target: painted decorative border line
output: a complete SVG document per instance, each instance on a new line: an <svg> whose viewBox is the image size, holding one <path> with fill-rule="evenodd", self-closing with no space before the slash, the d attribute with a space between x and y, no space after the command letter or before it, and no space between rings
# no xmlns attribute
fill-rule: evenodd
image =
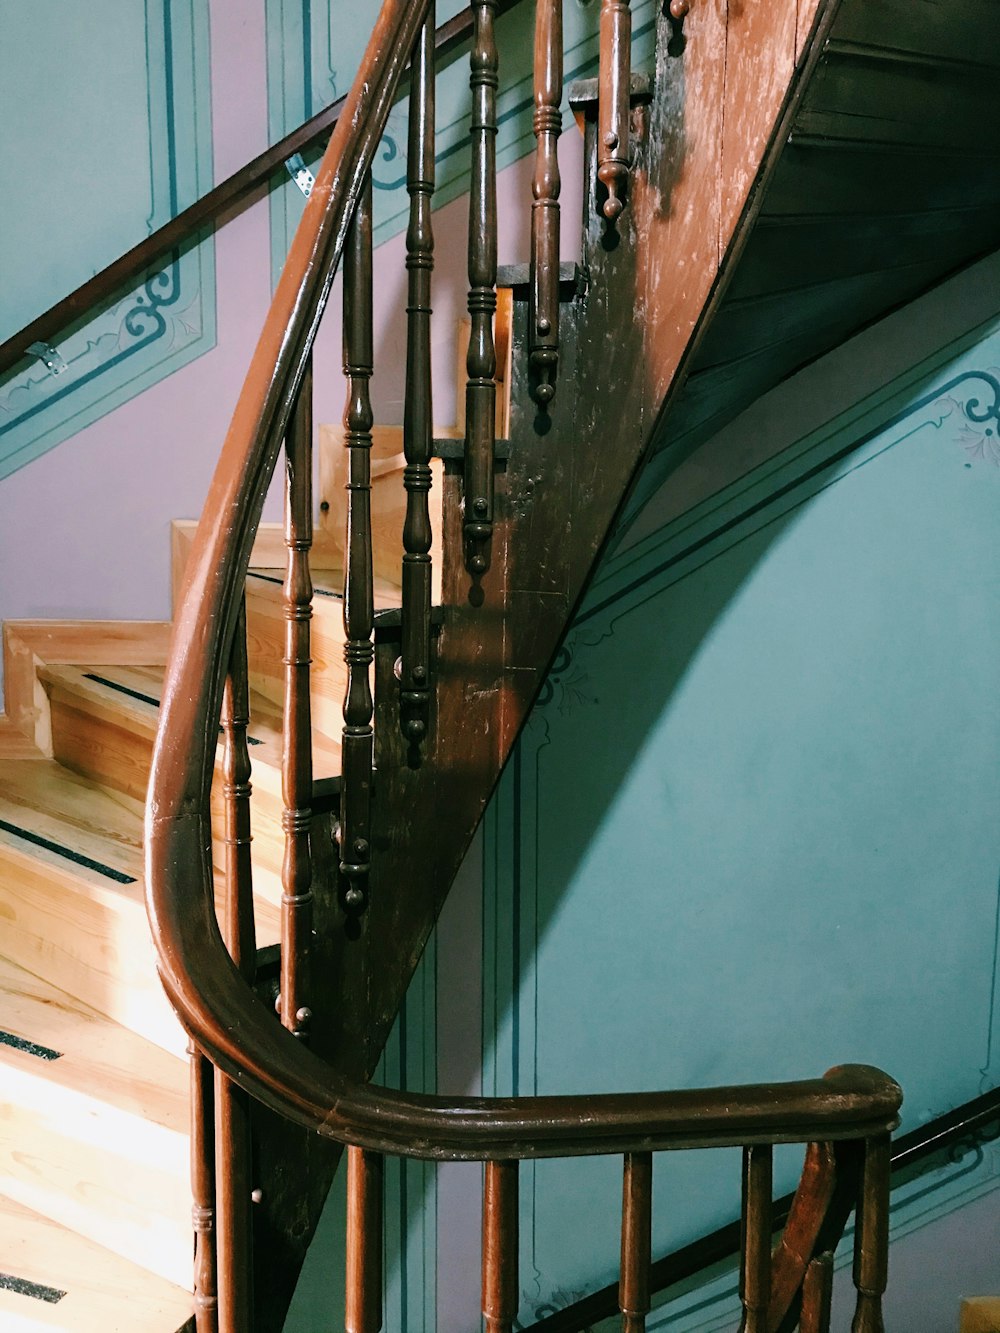
<svg viewBox="0 0 1000 1333"><path fill-rule="evenodd" d="M134 290L91 319L65 333L58 350L65 368L50 369L39 361L0 383L0 479L12 473L215 345L214 240L211 236L172 255L169 263L151 274ZM151 231L212 185L208 0L145 0L149 81L150 168L154 208L146 224Z"/></svg>
<svg viewBox="0 0 1000 1333"><path fill-rule="evenodd" d="M552 711L568 716L590 697L585 652L615 633L616 624L744 538L926 429L944 432L943 443L961 451L966 466L1000 467L1000 367L960 369L914 399L911 374L904 378L911 395L901 408L897 383L862 417L853 409L670 524L611 564L610 573L598 577L556 660L487 812L484 837L483 1050L484 1091L494 1095L531 1095L538 1092L537 1037L538 980L535 968L538 891L540 758L549 742ZM893 1235L905 1235L1000 1185L1000 1159L996 1153L985 1178L967 1181L985 1159L982 1145L975 1145L975 1162L947 1168L902 1190L893 1202ZM706 1333L729 1326L738 1307L735 1280L729 1272L699 1286L695 1307L682 1301L649 1327ZM523 1301L536 1318L577 1298L581 1293L554 1291L542 1280L535 1241L535 1173L526 1171L522 1180L521 1215ZM998 993L994 976L989 1027L992 1035ZM977 357L989 352L980 339L974 350ZM936 364L957 359L954 348Z"/></svg>

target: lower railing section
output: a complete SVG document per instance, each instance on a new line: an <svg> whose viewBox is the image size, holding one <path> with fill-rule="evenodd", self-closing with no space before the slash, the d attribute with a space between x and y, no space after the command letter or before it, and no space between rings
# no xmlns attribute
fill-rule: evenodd
<svg viewBox="0 0 1000 1333"><path fill-rule="evenodd" d="M891 1134L902 1095L888 1076L862 1066L831 1070L827 1095L821 1082L663 1094L665 1104L683 1099L691 1117L687 1126L668 1117L623 1144L618 1130L628 1098L551 1099L551 1103L579 1104L579 1123L557 1116L566 1148L522 1140L515 1149L502 1132L490 1147L489 1101L477 1101L478 1126L465 1145L428 1141L415 1123L411 1142L390 1155L347 1136L347 1165L345 1326L347 1333L376 1333L383 1327L383 1196L386 1155L435 1160L459 1158L483 1161L482 1244L482 1311L486 1333L510 1333L519 1326L518 1225L519 1160L618 1151L623 1159L620 1277L616 1299L624 1333L645 1333L652 1293L653 1169L655 1150L743 1146L740 1239L741 1333L828 1333L831 1325L833 1255L852 1210L856 1212L854 1278L856 1293L852 1333L883 1333L882 1300L887 1280ZM236 1240L226 1227L199 1229L196 1303L197 1333L268 1333L245 1305L215 1300L215 1274L230 1271L237 1256L225 1252ZM792 1202L772 1200L772 1162L775 1143L804 1142L806 1161ZM497 1101L497 1127L534 1114L532 1101ZM195 1168L203 1220L213 1212L211 1177ZM211 1106L204 1104L206 1137L211 1135ZM785 1219L776 1244L773 1233L776 1216ZM762 1107L775 1129L761 1129ZM788 1106L788 1124L780 1125L781 1105ZM227 1153L223 1143L216 1144L220 1166ZM466 1104L455 1104L456 1115L464 1116ZM718 1112L728 1102L732 1115ZM371 1088L374 1103L382 1090Z"/></svg>

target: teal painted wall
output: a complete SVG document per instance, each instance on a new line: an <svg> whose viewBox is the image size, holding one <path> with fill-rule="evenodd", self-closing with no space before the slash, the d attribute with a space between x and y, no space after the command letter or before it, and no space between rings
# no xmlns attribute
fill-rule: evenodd
<svg viewBox="0 0 1000 1333"><path fill-rule="evenodd" d="M814 1076L835 1062L864 1061L885 1066L906 1089L905 1125L913 1126L999 1082L996 974L1000 855L1000 716L994 682L1000 652L1000 320L973 331L633 544L626 533L599 572L488 812L484 859L483 1090L500 1095L689 1086ZM522 1205L523 1319L615 1277L621 1164L597 1159L524 1167ZM739 1200L736 1153L663 1156L657 1165L655 1247L662 1252L730 1219ZM967 1161L896 1206L902 1229L1000 1184L994 1160L969 1184ZM656 1327L717 1328L732 1318L732 1274L704 1309L700 1292ZM777 1189L791 1187L799 1162L791 1149L779 1156Z"/></svg>
<svg viewBox="0 0 1000 1333"><path fill-rule="evenodd" d="M58 0L41 0L29 6L6 4L0 17L0 82L2 109L0 140L0 249L5 261L0 306L0 339L8 337L212 186L208 0L95 0L84 8ZM173 257L140 285L56 339L63 369L55 373L40 360L0 380L0 480L215 344L214 244L210 239Z"/></svg>

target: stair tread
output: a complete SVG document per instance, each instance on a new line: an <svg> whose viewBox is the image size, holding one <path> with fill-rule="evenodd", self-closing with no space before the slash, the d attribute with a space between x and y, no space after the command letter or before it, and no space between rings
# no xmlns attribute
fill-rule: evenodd
<svg viewBox="0 0 1000 1333"><path fill-rule="evenodd" d="M0 840L23 854L34 855L50 861L54 858L63 870L71 868L82 877L140 900L142 892L142 820L138 813L123 805L92 781L37 753L35 757L6 761L0 771L0 820L11 827L0 827ZM16 830L52 845L46 846L19 835Z"/></svg>
<svg viewBox="0 0 1000 1333"><path fill-rule="evenodd" d="M100 1246L6 1198L0 1197L0 1310L0 1322L6 1333L59 1329L63 1333L176 1333L192 1313L191 1293L146 1272Z"/></svg>
<svg viewBox="0 0 1000 1333"><path fill-rule="evenodd" d="M344 573L339 569L310 569L315 597L313 610L314 614L331 601L343 606ZM375 573L373 581L374 604L376 609L398 606L401 598L401 584ZM284 581L284 571L280 568L261 566L248 570L248 578L275 586L276 595L280 597L280 588Z"/></svg>
<svg viewBox="0 0 1000 1333"><path fill-rule="evenodd" d="M136 1116L186 1136L188 1123L186 1063L5 958L0 960L0 1068L22 1072L41 1083L125 1114ZM49 1054L41 1055L6 1041L9 1036Z"/></svg>
<svg viewBox="0 0 1000 1333"><path fill-rule="evenodd" d="M151 738L155 733L164 672L160 667L103 666L46 666L40 669L40 676L48 685L58 687L87 702L89 711L117 720L127 718L130 727ZM270 786L279 786L282 751L282 719L280 707L256 691L250 691L251 724L249 734L255 784L271 769ZM313 731L313 761L317 774L336 774L340 767L340 745L338 739Z"/></svg>
<svg viewBox="0 0 1000 1333"><path fill-rule="evenodd" d="M70 1230L77 1232L170 1281L185 1282L190 1272L190 1224L187 1062L167 1053L10 961L0 959L0 1078L5 1092L0 1114L0 1188L5 1196Z"/></svg>

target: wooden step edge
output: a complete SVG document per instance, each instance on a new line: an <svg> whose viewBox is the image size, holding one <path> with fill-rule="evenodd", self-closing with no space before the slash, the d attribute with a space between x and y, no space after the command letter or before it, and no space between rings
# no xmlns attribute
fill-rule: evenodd
<svg viewBox="0 0 1000 1333"><path fill-rule="evenodd" d="M186 1059L170 1053L109 1018L87 1004L5 958L0 958L0 1064L8 1069L21 1071L58 1096L68 1094L80 1098L92 1111L107 1107L121 1115L137 1118L186 1137L188 1132L188 1071Z"/></svg>
<svg viewBox="0 0 1000 1333"><path fill-rule="evenodd" d="M1000 1296L996 1297L970 1297L962 1300L960 1310L959 1333L1000 1333Z"/></svg>
<svg viewBox="0 0 1000 1333"><path fill-rule="evenodd" d="M87 663L124 663L138 665L162 666L166 663L170 626L164 621L92 621L16 620L3 623L3 638L5 714L13 727L29 738L44 755L51 756L51 731L46 694L38 682L38 670L43 664L53 666Z"/></svg>
<svg viewBox="0 0 1000 1333"><path fill-rule="evenodd" d="M191 1320L191 1293L146 1271L4 1196L0 1201L0 1267L6 1278L0 1286L0 1326L8 1333L16 1329L57 1330L61 1333L108 1333L117 1329L138 1333L176 1333Z"/></svg>

